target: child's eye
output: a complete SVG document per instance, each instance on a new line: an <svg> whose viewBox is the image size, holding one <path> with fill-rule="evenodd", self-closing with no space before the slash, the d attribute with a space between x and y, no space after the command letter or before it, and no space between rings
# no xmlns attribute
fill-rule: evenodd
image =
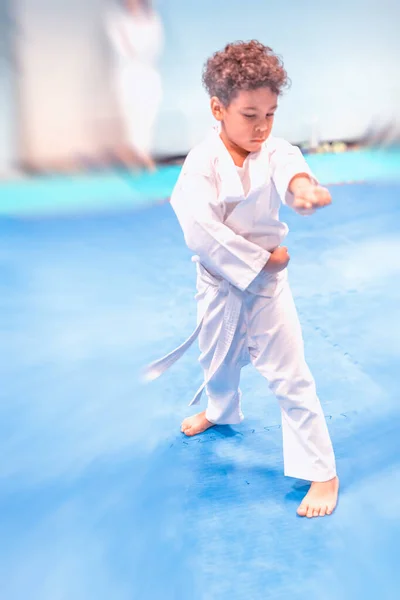
<svg viewBox="0 0 400 600"><path fill-rule="evenodd" d="M271 118L275 116L275 113L269 113L265 116L267 116L267 118Z"/></svg>
<svg viewBox="0 0 400 600"><path fill-rule="evenodd" d="M250 119L255 118L256 115L253 114L253 115L244 114L243 116L245 116L245 117Z"/></svg>

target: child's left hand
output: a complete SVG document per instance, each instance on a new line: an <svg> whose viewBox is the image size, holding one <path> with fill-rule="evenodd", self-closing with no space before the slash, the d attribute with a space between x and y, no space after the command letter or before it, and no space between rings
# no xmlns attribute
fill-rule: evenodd
<svg viewBox="0 0 400 600"><path fill-rule="evenodd" d="M329 205L332 201L330 193L327 189L313 182L309 179L300 177L295 179L291 183L290 190L293 195L291 206L297 213L304 215L313 214L315 210Z"/></svg>

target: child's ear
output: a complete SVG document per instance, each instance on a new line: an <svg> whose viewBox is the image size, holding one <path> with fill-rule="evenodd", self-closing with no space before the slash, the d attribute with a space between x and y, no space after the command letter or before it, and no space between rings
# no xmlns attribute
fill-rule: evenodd
<svg viewBox="0 0 400 600"><path fill-rule="evenodd" d="M224 107L222 103L219 99L218 97L214 96L213 98L212 96L210 103L211 111L213 115L216 120L221 121L223 120Z"/></svg>

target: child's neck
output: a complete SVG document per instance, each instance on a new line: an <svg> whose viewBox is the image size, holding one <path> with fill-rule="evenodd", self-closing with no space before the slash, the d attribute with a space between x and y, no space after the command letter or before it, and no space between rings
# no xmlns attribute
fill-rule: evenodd
<svg viewBox="0 0 400 600"><path fill-rule="evenodd" d="M235 165L242 168L245 161L250 152L243 149L232 142L228 139L223 129L222 129L220 133L220 137L232 158Z"/></svg>

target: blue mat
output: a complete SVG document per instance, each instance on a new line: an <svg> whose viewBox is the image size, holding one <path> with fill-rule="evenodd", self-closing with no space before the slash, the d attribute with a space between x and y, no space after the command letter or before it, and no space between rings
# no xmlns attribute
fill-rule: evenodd
<svg viewBox="0 0 400 600"><path fill-rule="evenodd" d="M266 600L312 600L397 599L400 582L398 565L400 472L398 435L399 429L400 290L399 185L360 185L333 188L334 205L308 219L283 210L283 218L289 223L290 276L304 331L308 361L315 376L337 455L343 491L337 512L330 518L310 520L296 518L296 507L305 491L303 483L283 477L279 410L264 380L250 368L243 371L245 421L239 426L214 428L199 438L187 439L178 431L181 419L191 412L186 405L201 379L195 348L161 379L143 388L137 381L141 367L185 339L195 323L194 272L179 228L169 205L123 214L38 219L0 218L0 446L2 459L0 470L0 587L3 600Z"/></svg>
<svg viewBox="0 0 400 600"><path fill-rule="evenodd" d="M40 216L84 214L125 212L162 202L169 197L180 172L180 166L160 167L155 174L129 174L115 171L75 177L41 177L0 184L0 215ZM336 184L346 182L363 182L392 183L400 181L400 149L386 150L385 149L355 151L337 154L308 155L307 160L322 184Z"/></svg>

